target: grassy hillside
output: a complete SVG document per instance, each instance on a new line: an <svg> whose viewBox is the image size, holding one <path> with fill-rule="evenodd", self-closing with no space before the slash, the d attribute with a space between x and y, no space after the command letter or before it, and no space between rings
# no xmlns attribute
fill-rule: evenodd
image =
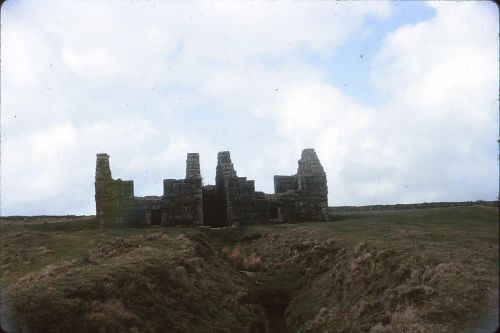
<svg viewBox="0 0 500 333"><path fill-rule="evenodd" d="M397 211L344 212L335 214L333 222L250 226L236 229L202 230L194 228L100 229L93 217L70 217L34 223L24 220L3 220L0 225L1 249L0 255L1 323L7 332L175 332L481 332L481 326L494 325L495 317L481 316L488 309L498 308L498 208L482 206L471 206Z"/></svg>

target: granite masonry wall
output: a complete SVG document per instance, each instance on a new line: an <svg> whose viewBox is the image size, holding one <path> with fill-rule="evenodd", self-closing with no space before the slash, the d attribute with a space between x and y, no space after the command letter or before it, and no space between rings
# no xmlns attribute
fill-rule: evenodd
<svg viewBox="0 0 500 333"><path fill-rule="evenodd" d="M131 214L134 204L134 190L133 181L124 181L120 179L115 180L112 178L109 163L109 156L106 154L97 154L96 164L95 183L96 217L104 224L123 223L123 218Z"/></svg>
<svg viewBox="0 0 500 333"><path fill-rule="evenodd" d="M314 149L304 149L298 163L298 167L297 174L290 176L274 176L274 182L275 194L267 196L270 202L272 217L282 222L287 221L324 221L328 215L328 192L326 175Z"/></svg>
<svg viewBox="0 0 500 333"><path fill-rule="evenodd" d="M304 149L298 164L298 170L294 176L274 176L275 193L271 194L255 191L254 181L238 176L228 151L218 152L215 185L203 185L200 170L199 153L188 153L186 163L186 177L182 179L167 179L163 181L164 192L162 196L134 197L133 181L113 180L109 164L109 156L105 154L97 154L95 190L96 212L98 219L105 224L122 224L127 226L170 225L204 225L214 227L234 226L261 223L270 223L304 221L324 221L328 215L327 188L326 175L314 149Z"/></svg>
<svg viewBox="0 0 500 333"><path fill-rule="evenodd" d="M221 224L228 226L235 225L235 226L247 224L262 223L269 222L268 205L265 196L262 192L255 192L254 180L249 180L245 177L238 177L232 162L228 151L218 152L218 161L216 171L216 199L218 202L218 206L223 207L222 212Z"/></svg>

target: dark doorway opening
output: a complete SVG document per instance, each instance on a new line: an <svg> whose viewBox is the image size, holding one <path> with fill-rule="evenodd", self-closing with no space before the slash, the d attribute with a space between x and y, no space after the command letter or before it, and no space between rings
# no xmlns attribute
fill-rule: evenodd
<svg viewBox="0 0 500 333"><path fill-rule="evenodd" d="M158 210L152 210L151 213L151 225L161 225L161 211L157 209Z"/></svg>
<svg viewBox="0 0 500 333"><path fill-rule="evenodd" d="M228 209L227 196L224 178L224 172L219 164L216 170L215 200L216 200L215 204L216 214L217 227L224 227L229 226L228 218Z"/></svg>
<svg viewBox="0 0 500 333"><path fill-rule="evenodd" d="M277 206L271 206L269 212L269 218L272 219L278 219L279 215L279 210Z"/></svg>
<svg viewBox="0 0 500 333"><path fill-rule="evenodd" d="M214 227L223 227L227 226L227 221L225 211L225 206L223 198L218 194L215 186L210 185L203 187L203 224L207 226Z"/></svg>

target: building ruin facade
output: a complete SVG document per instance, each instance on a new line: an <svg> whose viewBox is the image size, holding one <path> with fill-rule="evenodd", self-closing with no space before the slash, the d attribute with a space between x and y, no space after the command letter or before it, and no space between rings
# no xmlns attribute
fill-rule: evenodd
<svg viewBox="0 0 500 333"><path fill-rule="evenodd" d="M314 221L324 221L328 214L328 192L326 174L314 149L304 149L298 163L297 173L290 176L274 175L274 195L256 191L254 181L237 175L228 151L218 152L215 185L203 185L202 180L198 153L188 153L186 163L186 175L184 179L163 179L163 196L155 196L135 197L133 181L112 178L108 154L97 154L95 180L96 216L102 224L118 224L136 227L154 225L172 226L179 225L223 227L256 224Z"/></svg>

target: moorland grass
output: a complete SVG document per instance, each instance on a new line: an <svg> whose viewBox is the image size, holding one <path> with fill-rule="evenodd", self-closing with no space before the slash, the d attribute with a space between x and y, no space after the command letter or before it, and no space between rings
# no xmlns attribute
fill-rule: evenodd
<svg viewBox="0 0 500 333"><path fill-rule="evenodd" d="M127 321L133 322L137 331L154 332L169 326L171 331L195 330L214 331L260 331L307 332L328 331L377 332L474 331L474 323L485 309L492 308L498 289L498 207L476 206L389 211L349 212L334 213L330 222L260 225L209 231L195 228L100 228L94 217L77 217L51 223L16 223L0 220L0 286L16 297L10 299L12 306L20 309L29 305L34 310L48 302L62 307L37 317L29 317L17 312L14 317L32 324L50 322L57 313L64 314L65 305L70 304L72 311L66 321L59 319L60 325L70 325L75 332L87 332L97 328L83 323L96 317L110 330L127 326ZM100 281L136 279L144 282L125 289L114 286L105 298L92 303L92 292L75 297L76 290L102 286ZM188 291L189 298L161 285L166 280ZM147 306L156 308L157 324L144 316ZM228 310L232 305L243 309L235 315ZM241 257L235 261L226 254L235 252ZM111 320L118 312L128 314ZM171 313L170 320L161 319L163 315ZM49 325L52 331L57 332L58 327ZM142 302L127 300L129 296Z"/></svg>

